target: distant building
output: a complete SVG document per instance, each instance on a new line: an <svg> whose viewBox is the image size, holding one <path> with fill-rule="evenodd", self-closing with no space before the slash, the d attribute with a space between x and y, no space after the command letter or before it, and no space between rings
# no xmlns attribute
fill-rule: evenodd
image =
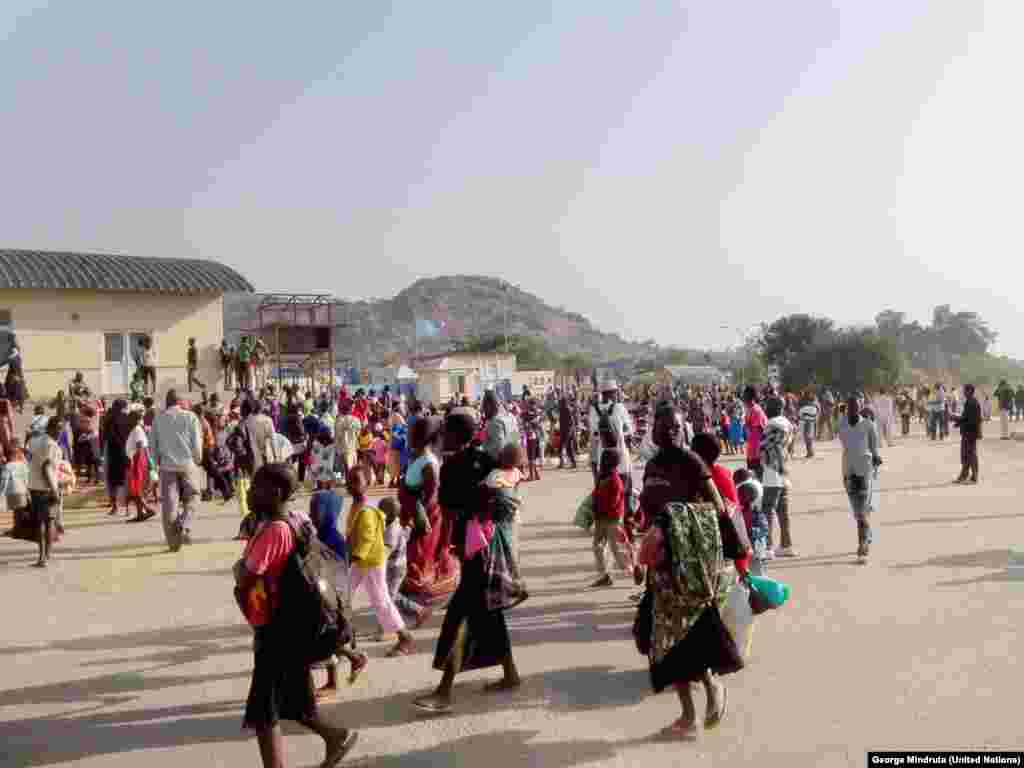
<svg viewBox="0 0 1024 768"><path fill-rule="evenodd" d="M33 399L48 399L64 388L77 370L82 372L89 387L98 394L113 395L128 393L141 338L151 336L156 359L158 394L173 387L186 391L186 340L194 336L199 353L198 378L212 390L222 385L218 349L223 336L223 297L226 292L253 292L251 284L231 268L214 262L190 259L153 258L20 250L0 250L0 325L16 333L24 360L26 384ZM5 358L10 336L3 333L0 352Z"/></svg>
<svg viewBox="0 0 1024 768"><path fill-rule="evenodd" d="M728 373L714 366L666 366L659 371L657 377L658 382L663 384L667 383L689 385L715 386L727 383L730 378Z"/></svg>
<svg viewBox="0 0 1024 768"><path fill-rule="evenodd" d="M512 395L518 397L522 392L524 386L529 388L533 396L542 396L555 385L555 372L551 370L541 370L539 371L516 371L509 379Z"/></svg>
<svg viewBox="0 0 1024 768"><path fill-rule="evenodd" d="M421 356L412 360L411 367L417 376L417 397L422 401L439 405L448 401L453 394L457 397L465 396L472 400L479 398L487 389L495 389L507 394L512 376L516 373L516 359L514 354L490 353L446 353L437 355Z"/></svg>

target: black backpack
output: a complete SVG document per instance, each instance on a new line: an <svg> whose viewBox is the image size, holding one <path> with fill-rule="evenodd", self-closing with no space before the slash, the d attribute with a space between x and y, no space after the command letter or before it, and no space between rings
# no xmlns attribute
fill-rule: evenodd
<svg viewBox="0 0 1024 768"><path fill-rule="evenodd" d="M345 614L345 600L338 590L340 583L347 583L346 566L331 548L319 540L310 524L299 525L290 518L288 522L296 541L280 580L280 619L288 634L291 649L307 664L323 662L352 641L352 630Z"/></svg>
<svg viewBox="0 0 1024 768"><path fill-rule="evenodd" d="M618 431L615 427L611 419L612 413L615 407L615 403L610 403L605 410L600 409L600 405L596 406L599 415L598 422L598 434L603 437L606 433L612 435L617 442L618 436Z"/></svg>

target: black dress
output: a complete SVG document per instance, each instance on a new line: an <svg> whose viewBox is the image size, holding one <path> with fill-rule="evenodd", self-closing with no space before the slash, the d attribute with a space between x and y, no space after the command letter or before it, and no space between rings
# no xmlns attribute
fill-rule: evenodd
<svg viewBox="0 0 1024 768"><path fill-rule="evenodd" d="M308 665L297 659L293 647L289 646L287 633L272 622L266 626L255 629L254 648L254 668L242 727L259 731L270 728L283 719L306 723L315 715L316 705L312 679Z"/></svg>
<svg viewBox="0 0 1024 768"><path fill-rule="evenodd" d="M433 667L442 672L451 662L456 673L501 665L512 649L504 612L487 610L485 595L486 581L483 553L477 553L473 558L462 562L462 573L459 585L448 606L436 648ZM454 517L453 543L461 554L464 547L466 523L481 507L484 499L478 487L493 466L490 456L476 448L467 448L446 460L440 472L439 499L445 514Z"/></svg>

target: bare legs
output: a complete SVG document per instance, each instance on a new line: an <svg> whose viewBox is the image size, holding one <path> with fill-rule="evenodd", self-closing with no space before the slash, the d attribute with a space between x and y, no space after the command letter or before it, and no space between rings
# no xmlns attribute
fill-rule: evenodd
<svg viewBox="0 0 1024 768"><path fill-rule="evenodd" d="M50 518L42 522L38 523L38 529L39 559L35 567L46 567L51 554L51 530L52 524Z"/></svg>
<svg viewBox="0 0 1024 768"><path fill-rule="evenodd" d="M451 709L452 699L452 690L456 673L456 665L454 661L449 661L445 668L439 685L430 695L416 700L413 704L421 709L434 712L446 712ZM513 656L510 652L502 662L504 675L502 679L485 687L486 692L498 692L514 690L521 686L521 680Z"/></svg>
<svg viewBox="0 0 1024 768"><path fill-rule="evenodd" d="M692 738L697 734L696 711L691 684L684 682L674 684L682 711L681 717L663 730L661 735L671 738ZM701 682L705 690L707 704L704 725L706 729L714 728L720 723L725 714L726 692L724 685L717 681L709 670L703 674Z"/></svg>
<svg viewBox="0 0 1024 768"><path fill-rule="evenodd" d="M321 737L325 741L326 755L323 766L337 766L353 747L357 736L356 732L343 728L337 728L326 723L318 713L312 718L301 723L301 724ZM258 732L257 739L264 768L284 768L284 743L280 725L276 725Z"/></svg>

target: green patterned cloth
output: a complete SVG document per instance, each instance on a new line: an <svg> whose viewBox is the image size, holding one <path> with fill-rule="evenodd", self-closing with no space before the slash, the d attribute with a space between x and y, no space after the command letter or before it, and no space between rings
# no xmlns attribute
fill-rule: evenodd
<svg viewBox="0 0 1024 768"><path fill-rule="evenodd" d="M737 579L734 567L724 559L717 509L710 503L671 503L655 518L655 524L661 529L668 557L666 565L655 570L653 577L653 637L651 647L651 662L657 663L684 638L714 597L721 609ZM717 595L712 591L717 580Z"/></svg>

